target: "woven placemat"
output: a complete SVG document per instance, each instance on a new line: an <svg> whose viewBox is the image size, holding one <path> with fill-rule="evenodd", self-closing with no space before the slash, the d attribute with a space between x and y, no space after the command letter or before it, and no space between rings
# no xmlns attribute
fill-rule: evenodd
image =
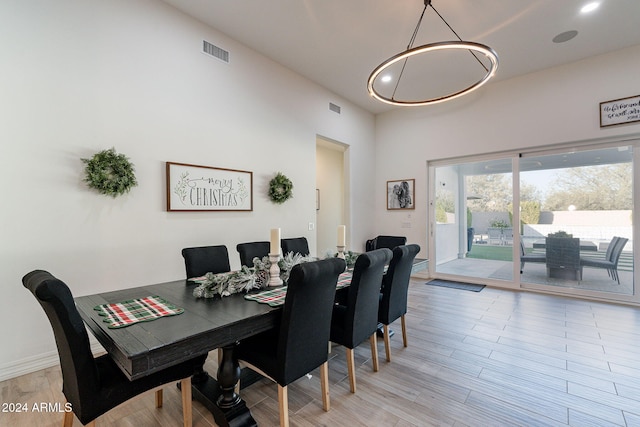
<svg viewBox="0 0 640 427"><path fill-rule="evenodd" d="M163 317L177 315L183 313L184 309L177 307L166 300L158 296L149 296L147 297L130 300L119 303L102 304L94 307L100 316L104 316L103 321L109 324L107 328L119 328L128 326L136 323L154 320Z"/></svg>
<svg viewBox="0 0 640 427"><path fill-rule="evenodd" d="M258 293L245 295L245 299L267 304L273 307L283 305L286 297L286 292L287 286L280 287L266 290ZM338 279L336 289L341 289L349 286L352 278L352 271L348 271L341 274Z"/></svg>

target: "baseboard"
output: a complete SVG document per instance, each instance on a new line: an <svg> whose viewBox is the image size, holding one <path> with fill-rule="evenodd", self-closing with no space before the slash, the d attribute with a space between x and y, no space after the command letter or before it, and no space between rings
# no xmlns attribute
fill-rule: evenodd
<svg viewBox="0 0 640 427"><path fill-rule="evenodd" d="M13 378L57 365L59 362L57 350L38 355L27 357L17 362L13 362L0 367L0 381L4 381Z"/></svg>
<svg viewBox="0 0 640 427"><path fill-rule="evenodd" d="M54 350L37 355L26 357L19 361L13 362L0 366L0 381L4 381L13 378L32 373L44 369L59 365L59 359L57 350ZM96 341L92 337L90 339L91 350L93 354L99 354L105 352L104 348Z"/></svg>

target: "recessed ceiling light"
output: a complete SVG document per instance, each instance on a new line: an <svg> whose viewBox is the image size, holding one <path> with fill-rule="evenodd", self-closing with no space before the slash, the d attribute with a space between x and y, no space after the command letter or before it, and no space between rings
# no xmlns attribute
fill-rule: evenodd
<svg viewBox="0 0 640 427"><path fill-rule="evenodd" d="M595 10L599 7L600 3L598 2L591 2L582 7L580 11L582 12L580 13L587 13L591 12Z"/></svg>
<svg viewBox="0 0 640 427"><path fill-rule="evenodd" d="M563 43L568 41L572 39L577 36L578 32L579 31L573 30L569 30L571 31L566 31L555 36L552 40L555 43Z"/></svg>
<svg viewBox="0 0 640 427"><path fill-rule="evenodd" d="M384 83L387 83L391 81L392 79L393 78L389 75L384 75L386 76L381 77L381 81Z"/></svg>

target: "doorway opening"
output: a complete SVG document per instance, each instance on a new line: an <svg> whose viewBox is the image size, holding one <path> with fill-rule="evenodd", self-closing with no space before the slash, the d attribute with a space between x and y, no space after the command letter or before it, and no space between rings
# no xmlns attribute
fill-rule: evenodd
<svg viewBox="0 0 640 427"><path fill-rule="evenodd" d="M347 216L346 197L347 185L345 162L345 157L348 147L344 144L319 136L316 140L316 248L316 254L320 257L324 257L329 254L334 255L336 251L336 231L339 225L348 225ZM349 247L349 227L347 227L347 247Z"/></svg>

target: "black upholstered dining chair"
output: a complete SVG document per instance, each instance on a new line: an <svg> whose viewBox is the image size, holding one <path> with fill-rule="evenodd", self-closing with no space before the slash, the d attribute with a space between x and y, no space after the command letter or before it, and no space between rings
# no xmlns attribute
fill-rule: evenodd
<svg viewBox="0 0 640 427"><path fill-rule="evenodd" d="M32 292L44 310L52 327L58 351L63 380L63 393L73 412L65 412L62 426L69 427L73 425L74 413L83 425L94 425L97 418L110 410L136 396L165 384L177 381L181 383L184 426L192 426L191 385L191 376L204 362L206 355L199 356L137 380L129 381L108 354L95 358L91 353L88 335L81 317L75 305L73 297L67 285L46 271L35 270L22 277L23 285ZM162 407L162 389L156 391L156 407Z"/></svg>
<svg viewBox="0 0 640 427"><path fill-rule="evenodd" d="M393 250L393 255L386 273L383 277L380 295L380 300L378 314L378 322L383 325L383 337L385 346L386 360L391 362L390 347L390 338L389 325L400 317L401 321L401 325L404 348L408 345L406 329L405 315L407 311L408 290L414 259L420 250L420 246L415 244L397 246Z"/></svg>
<svg viewBox="0 0 640 427"><path fill-rule="evenodd" d="M204 275L208 272L213 273L221 273L230 271L230 265L227 247L221 244L216 246L191 247L182 249L182 254L185 264L187 278L199 277Z"/></svg>
<svg viewBox="0 0 640 427"><path fill-rule="evenodd" d="M330 407L328 384L328 346L330 331L332 308L338 277L346 268L344 260L337 258L329 258L324 260L299 264L293 267L290 273L285 300L279 324L276 328L241 341L237 348L237 354L240 361L248 363L249 367L277 382L280 413L280 426L289 426L287 386L320 366L323 407L326 412Z"/></svg>
<svg viewBox="0 0 640 427"><path fill-rule="evenodd" d="M213 246L183 248L181 252L184 259L187 279L203 276L207 273L211 273L215 274L229 272L231 271L227 247L224 245L217 245ZM222 361L222 348L218 348L217 354L218 356L218 361Z"/></svg>
<svg viewBox="0 0 640 427"><path fill-rule="evenodd" d="M304 256L310 255L310 253L307 239L304 237L297 238L293 238L281 239L281 247L283 256L290 252L299 253Z"/></svg>
<svg viewBox="0 0 640 427"><path fill-rule="evenodd" d="M380 290L385 266L390 260L392 256L391 250L387 248L382 248L359 255L355 263L351 283L348 289L345 303L337 302L333 308L331 324L331 342L342 345L346 348L346 356L351 392L356 393L354 350L357 346L368 338L370 342L373 367L374 372L378 370L377 344L376 335L378 323L378 311Z"/></svg>
<svg viewBox="0 0 640 427"><path fill-rule="evenodd" d="M270 249L270 241L259 241L255 242L240 243L236 247L240 257L241 266L242 265L249 267L254 267L253 259L257 257L261 259L264 257L269 255Z"/></svg>
<svg viewBox="0 0 640 427"><path fill-rule="evenodd" d="M395 236L379 235L373 239L367 240L365 247L365 251L371 251L376 249L387 248L391 250L397 246L405 245L407 240L405 236Z"/></svg>

